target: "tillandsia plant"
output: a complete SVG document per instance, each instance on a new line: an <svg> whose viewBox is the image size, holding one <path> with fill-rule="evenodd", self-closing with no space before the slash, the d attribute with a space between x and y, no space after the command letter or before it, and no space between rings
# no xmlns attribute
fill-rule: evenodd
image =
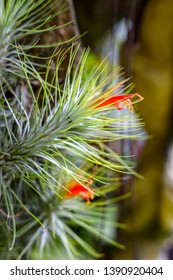
<svg viewBox="0 0 173 280"><path fill-rule="evenodd" d="M122 227L124 226L106 218L116 213L118 209L116 202L128 196L128 194L120 196L110 196L121 184L116 176L117 172L136 175L133 165L128 158L123 158L107 146L106 142L115 142L120 139L141 137L141 120L131 121L130 115L134 104L143 98L138 94L124 94L124 80L118 81L119 77L117 71L107 76L108 64L104 63L94 67L88 72L87 65L88 49L79 54L79 47L73 45L67 50L60 49L53 53L45 69L45 73L40 73L40 65L35 62L39 58L25 52L34 45L22 46L15 42L23 36L40 32L40 28L48 19L48 13L44 13L51 1L29 1L21 0L11 1L1 1L1 41L0 127L0 212L1 216L0 231L0 258L64 259L84 258L87 254L95 258L102 256L94 247L93 240L102 240L120 248L125 248L109 236L107 229ZM63 63L68 53L69 58L64 82L59 78ZM5 29L12 27L13 35L9 41L3 41ZM16 12L15 18L16 22L12 24L11 14L13 5ZM125 110L125 114L121 117L116 115L116 110ZM30 100L30 106L26 106L26 95ZM41 23L39 14L44 15ZM30 25L36 26L29 32ZM37 90L32 86L37 83ZM57 5L62 1L57 1Z"/></svg>
<svg viewBox="0 0 173 280"><path fill-rule="evenodd" d="M47 32L52 32L61 26L49 26L48 22L58 15L61 12L65 9L65 7L61 0L55 1L48 0L48 1L41 0L35 1L31 0L25 1L27 0L1 0L0 3L0 80L1 84L7 83L9 81L10 84L14 84L17 80L17 78L23 74L21 70L22 63L23 63L23 67L27 68L28 72L30 71L30 67L27 63L22 57L19 63L19 55L22 56L21 48L26 51L32 60L32 63L39 65L36 62L36 55L33 60L33 54L29 53L34 49L37 49L41 47L48 48L46 47L51 47L50 44L45 44L41 46L39 43L40 34ZM61 44L59 41L59 45Z"/></svg>

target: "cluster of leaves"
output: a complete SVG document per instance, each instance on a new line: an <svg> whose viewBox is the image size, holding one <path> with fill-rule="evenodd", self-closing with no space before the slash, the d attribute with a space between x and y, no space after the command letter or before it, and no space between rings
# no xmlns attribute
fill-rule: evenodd
<svg viewBox="0 0 173 280"><path fill-rule="evenodd" d="M115 212L117 208L114 202L125 197L105 199L107 194L121 185L114 179L116 171L128 174L136 174L128 160L122 157L108 147L105 143L131 137L131 138L141 137L140 121L131 122L129 118L129 112L121 118L114 113L116 109L110 106L102 108L96 106L101 97L108 97L113 91L108 90L103 94L105 87L109 88L114 77L117 91L121 92L123 82L117 83L117 72L106 75L108 66L104 63L87 71L87 64L88 50L81 53L77 65L75 61L79 49L73 45L70 49L70 55L64 83L60 84L59 75L62 64L66 57L67 52L61 50L56 52L56 63L51 63L55 57L55 52L47 65L45 76L40 74L31 56L26 53L26 49L32 46L14 45L14 38L18 40L29 34L34 34L48 30L41 29L49 14L44 12L51 1L30 1L23 0L0 2L4 13L1 15L1 50L0 63L2 71L0 88L0 195L1 231L2 248L10 248L9 255L6 251L7 258L27 257L34 258L54 258L70 258L74 258L79 255L79 247L94 257L99 256L89 243L82 238L78 232L79 228L83 228L87 232L112 244L121 248L122 246L108 237L103 229L106 214ZM68 192L68 184L72 179L86 186L89 178L93 180L93 189L96 194L96 199L89 205L77 198L64 198L65 193ZM50 82L50 72L53 66L54 72ZM109 222L111 227L120 225ZM15 79L10 79L15 70ZM5 40L5 30L9 35ZM37 84L37 92L34 88L33 84ZM16 2L12 11L13 1ZM31 31L30 26L35 26ZM53 248L58 248L55 253ZM62 1L56 1L58 5ZM7 25L10 30L6 31ZM44 13L42 21L40 19Z"/></svg>

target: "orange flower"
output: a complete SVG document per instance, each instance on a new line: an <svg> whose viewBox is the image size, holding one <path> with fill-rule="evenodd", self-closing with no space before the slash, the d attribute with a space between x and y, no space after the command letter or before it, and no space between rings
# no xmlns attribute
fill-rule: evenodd
<svg viewBox="0 0 173 280"><path fill-rule="evenodd" d="M133 111L133 104L134 104L142 100L143 98L142 96L136 93L131 93L133 94L121 95L117 96L113 96L106 98L100 98L97 102L98 106L97 104L96 108L107 107L113 105L111 106L116 106L118 110L120 110L124 108L128 107L130 111ZM137 96L139 99L134 100Z"/></svg>
<svg viewBox="0 0 173 280"><path fill-rule="evenodd" d="M69 187L69 191L66 195L65 197L81 196L84 200L86 200L87 203L90 203L90 199L94 200L94 195L93 191L90 187L86 186L86 187L78 182L73 180L74 181L70 182Z"/></svg>

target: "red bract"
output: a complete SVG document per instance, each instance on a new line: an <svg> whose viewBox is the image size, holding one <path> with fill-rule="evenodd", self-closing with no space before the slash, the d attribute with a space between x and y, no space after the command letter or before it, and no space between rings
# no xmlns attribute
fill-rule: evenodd
<svg viewBox="0 0 173 280"><path fill-rule="evenodd" d="M80 196L85 200L86 200L87 203L90 203L90 199L94 200L94 195L93 191L90 187L86 186L86 187L79 183L79 182L74 181L68 185L71 187L69 187L69 191L66 195L66 197Z"/></svg>
<svg viewBox="0 0 173 280"><path fill-rule="evenodd" d="M133 111L133 104L134 104L142 100L143 98L142 96L136 93L131 93L133 94L121 95L117 96L113 96L106 98L100 98L97 102L98 106L97 104L96 108L115 106L116 106L117 109L120 110L128 107L130 111Z"/></svg>

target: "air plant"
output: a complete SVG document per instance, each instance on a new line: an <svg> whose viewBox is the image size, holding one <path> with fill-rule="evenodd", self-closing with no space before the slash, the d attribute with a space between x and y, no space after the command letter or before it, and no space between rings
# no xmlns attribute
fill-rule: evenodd
<svg viewBox="0 0 173 280"><path fill-rule="evenodd" d="M53 53L45 69L45 74L40 73L33 57L25 51L34 45L26 46L15 44L15 41L31 34L37 34L41 29L40 15L44 14L43 23L48 20L48 14L43 12L51 1L8 1L1 1L1 6L3 10L1 14L1 48L6 45L6 51L2 50L0 58L2 68L0 111L0 198L1 228L0 232L1 248L6 248L5 258L79 258L85 252L96 258L101 256L85 237L81 235L79 229L83 229L94 238L98 238L120 248L124 246L107 236L103 228L106 213L117 213L118 209L116 202L128 196L128 194L108 198L110 194L122 185L116 177L117 172L136 175L133 164L128 158L122 157L108 147L105 143L127 138L135 139L141 136L141 120L131 121L129 117L130 111L123 108L127 105L132 111L132 104L143 98L137 94L122 94L122 87L125 81L118 81L119 77L116 71L110 75L106 75L109 64L103 63L92 68L89 75L87 69L87 58L90 50L85 50L81 53L77 63L78 47L74 45L68 48L69 59L64 83L60 81L59 74L68 51L58 50L56 54L56 61ZM126 113L122 118L111 113L118 109L124 109ZM10 38L3 42L7 26L11 27ZM109 221L109 228L124 227L117 222ZM53 65L54 73L50 82L49 75ZM10 11L16 15L13 23L10 15ZM30 107L26 106L26 95L30 100ZM37 92L34 91L33 82L37 84ZM12 2L16 2L12 11ZM36 26L30 31L30 26ZM62 1L56 1L58 5ZM15 79L11 78L14 74Z"/></svg>

